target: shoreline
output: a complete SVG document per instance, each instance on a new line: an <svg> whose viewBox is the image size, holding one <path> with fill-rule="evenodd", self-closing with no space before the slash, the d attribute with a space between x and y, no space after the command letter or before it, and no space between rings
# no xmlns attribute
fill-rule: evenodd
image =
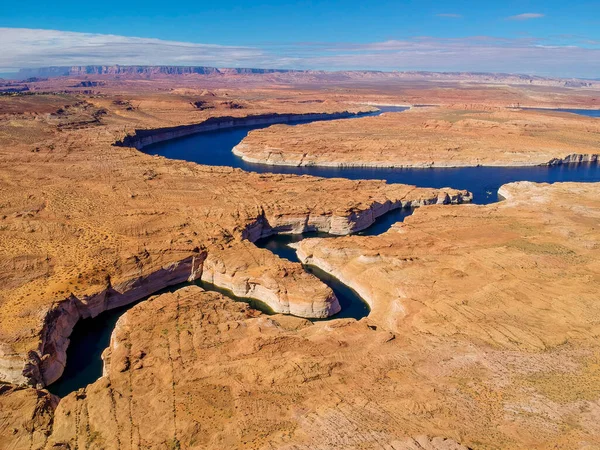
<svg viewBox="0 0 600 450"><path fill-rule="evenodd" d="M450 164L433 162L429 163L391 163L369 162L342 162L328 161L303 163L302 161L298 162L286 161L271 161L259 158L250 157L244 150L249 145L241 143L232 148L232 153L248 163L269 166L300 167L355 168L405 169L441 169L475 167L496 167L500 168L504 167L508 168L529 167L549 167L567 164L596 164L600 163L600 153L592 154L570 154L562 158L554 158L549 161L543 162L519 163L482 163L472 164L467 162Z"/></svg>
<svg viewBox="0 0 600 450"><path fill-rule="evenodd" d="M377 111L366 111L352 112L347 110L331 113L278 114L280 113L252 115L241 117L226 116L208 119L200 123L170 127L147 129L137 129L133 135L129 135L114 143L114 146L133 147L139 150L150 145L192 135L208 132L257 125L270 125L301 121L334 120L361 116L371 114Z"/></svg>
<svg viewBox="0 0 600 450"><path fill-rule="evenodd" d="M214 257L209 250L202 250L179 261L172 262L150 273L121 282L114 286L110 285L101 291L82 296L72 295L55 303L44 316L38 350L29 352L21 366L17 361L22 359L16 353L1 361L0 372L4 381L45 387L59 379L66 364L66 352L70 342L69 338L76 324L80 319L97 317L102 312L135 303L164 289L187 281L192 282L198 280L207 281L219 287L231 290L235 295L249 297L264 302L277 313L286 313L307 318L326 318L339 312L339 303L332 292L324 299L314 299L313 303L293 304L282 300L277 292L259 284L255 285L251 292L245 290L248 286L243 273L236 272L229 277L223 258L228 254ZM430 198L399 199L382 203L375 201L365 210L351 212L344 216L334 215L285 217L276 223L270 224L264 215L259 216L242 231L242 240L253 243L259 238L279 234L300 234L310 231L325 231L342 236L362 230L375 223L376 219L392 209L416 207L431 204L453 204L470 203L471 193L449 189L453 196L443 189L432 189L435 195ZM330 290L322 281L315 277L315 282ZM322 307L315 309L317 302Z"/></svg>

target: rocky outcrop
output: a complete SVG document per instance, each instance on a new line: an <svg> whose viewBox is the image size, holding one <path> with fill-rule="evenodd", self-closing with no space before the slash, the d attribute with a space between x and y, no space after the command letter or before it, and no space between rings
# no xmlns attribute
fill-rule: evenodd
<svg viewBox="0 0 600 450"><path fill-rule="evenodd" d="M239 297L257 299L269 306L274 312L288 314L306 318L325 318L339 312L341 308L337 298L330 288L309 273L305 272L300 265L277 257L267 250L257 248L247 240L221 249L211 249L204 264L201 279L215 285L229 290Z"/></svg>
<svg viewBox="0 0 600 450"><path fill-rule="evenodd" d="M382 202L374 201L367 209L356 209L346 214L317 215L308 213L304 215L297 216L285 214L266 216L263 211L256 221L248 225L243 232L243 237L253 242L261 238L277 234L300 234L310 232L321 232L336 235L348 235L365 229L375 223L378 218L393 210L415 208L426 205L439 204L445 205L470 203L473 195L468 191L449 188L431 189L426 189L403 198L388 199Z"/></svg>
<svg viewBox="0 0 600 450"><path fill-rule="evenodd" d="M563 158L555 158L549 161L546 165L552 166L566 164L594 163L597 163L600 159L600 153L598 154L572 154L568 155Z"/></svg>
<svg viewBox="0 0 600 450"><path fill-rule="evenodd" d="M595 263L590 263L599 231L586 225L599 220L598 184L557 183L552 185L519 182L503 186L498 193L506 200L495 205L440 208L424 207L382 235L371 237L352 236L335 239L307 239L295 244L299 258L303 263L316 265L354 289L372 307L369 317L396 333L405 327L413 327L420 332L443 336L468 335L491 345L509 348L547 349L559 345L571 335L571 329L594 329L588 309L593 301L596 282L600 279L600 273ZM557 314L561 319L540 320L548 300L552 305L552 315ZM502 273L518 274L518 278L506 277ZM499 304L503 305L500 310L493 309ZM565 292L565 285L574 287Z"/></svg>
<svg viewBox="0 0 600 450"><path fill-rule="evenodd" d="M66 299L58 302L42 315L44 322L37 350L28 352L26 361L18 354L11 355L8 349L1 359L0 374L3 380L40 386L49 385L60 377L66 363L66 352L73 327L80 318L94 317L104 311L132 303L169 286L199 279L232 291L235 295L262 301L275 312L310 318L324 318L339 312L341 308L337 299L331 290L315 277L305 272L300 265L279 259L268 251L259 249L250 243L260 238L279 233L297 234L312 231L319 231L337 235L346 235L362 230L373 224L378 217L395 208L411 208L431 204L454 204L471 202L470 192L450 189L422 189L395 184L389 193L391 198L384 201L373 201L365 208L353 208L349 211L325 214L306 211L303 215L279 214L263 211L241 231L241 240L227 245L214 245L196 255L167 265L147 275L126 278L114 285L108 279L106 288L83 296L72 295Z"/></svg>
<svg viewBox="0 0 600 450"><path fill-rule="evenodd" d="M551 165L575 163L596 163L600 154L600 123L598 119L558 111L522 110L459 105L451 107L432 106L412 109L400 114L388 113L375 117L361 118L350 123L326 122L306 124L295 127L275 126L250 132L233 150L234 154L251 163L280 166L367 167L390 168L435 168L484 166L505 167Z"/></svg>
<svg viewBox="0 0 600 450"><path fill-rule="evenodd" d="M517 348L511 350L490 346L468 334L419 333L410 322L393 333L372 317L358 321L347 319L313 323L289 316L265 316L242 304L192 286L151 298L133 307L119 319L111 337L110 347L103 353L104 375L92 384L61 399L58 406L41 415L37 399L48 395L32 389L21 389L20 397L0 395L0 434L0 448L66 448L165 448L326 449L343 448L419 450L461 450L472 448L544 449L555 446L568 449L595 445L598 439L597 345L594 334L570 340L569 344L537 351ZM548 309L538 318L514 319L514 323L535 325L541 319L557 324L561 319ZM491 313L498 307L489 296L465 321ZM461 320L455 308L439 309L451 319ZM40 426L28 426L36 417ZM490 318L489 332L496 330ZM507 334L513 328L499 328Z"/></svg>
<svg viewBox="0 0 600 450"><path fill-rule="evenodd" d="M73 295L66 299L55 304L43 315L44 323L38 351L30 351L24 367L17 365L12 370L1 373L2 379L15 383L25 383L42 387L49 385L60 377L66 364L66 351L69 344L69 337L77 321L83 318L94 317L102 312L132 303L148 296L166 287L176 285L186 281L193 281L200 277L206 253L202 253L176 263L169 264L155 272L114 285L109 284L105 289L97 293L86 296L77 297Z"/></svg>
<svg viewBox="0 0 600 450"><path fill-rule="evenodd" d="M54 412L59 402L58 398L44 391L0 383L0 448L8 450L19 450L23 449L40 450L45 449L48 439L53 429Z"/></svg>
<svg viewBox="0 0 600 450"><path fill-rule="evenodd" d="M513 200L494 206L519 211L505 216L474 206L424 207L388 241L371 240L374 250L344 255L346 263L383 270L355 270L353 278L367 285L376 283L388 292L369 292L394 305L397 298L409 313L396 325L387 322L397 311L356 320L309 321L291 316L259 316L245 305L206 293L172 294L150 299L129 310L116 332L115 343L105 355L106 376L84 389L62 399L55 415L43 390L21 389L13 396L0 395L0 448L238 448L400 448L406 439L428 444L417 436L442 436L475 448L567 448L598 443L597 310L597 216L587 188L571 187L548 200L542 186L519 200L519 189L506 189ZM20 377L30 354L32 376L42 379L40 370L55 374L74 317L94 314L135 290L136 282L159 271L164 281L172 278L161 270L206 252L206 262L243 293L256 282L267 296L276 293L285 307L292 297L310 299L314 293L300 290L308 285L324 299L322 287L304 279L297 269L250 245L250 236L312 228L346 233L364 225L388 206L447 198L437 190L367 181L249 173L224 167L211 167L149 156L130 148L111 145L130 130L192 124L223 113L231 116L345 111L351 102L503 104L532 101L531 90L501 87L403 88L401 94L382 89L323 90L317 74L311 88L301 91L277 86L278 74L268 74L268 89L253 89L247 76L156 78L150 83L126 76L93 75L100 82L93 97L71 86L81 80L63 78L31 81L32 95L13 95L0 104L0 371ZM537 90L535 101L547 106L560 101L584 107L594 106L595 92ZM479 123L474 113L455 128L479 133L503 123L501 144L511 143L518 126L502 115ZM61 127L65 120L77 124L87 110L99 119L89 126ZM592 139L594 127L586 122L568 138ZM208 96L217 107L203 112L189 104ZM432 134L444 131L446 120L427 123ZM224 101L244 105L244 110L225 108ZM38 422L31 418L43 410L50 412ZM569 154L592 152L569 146ZM555 229L554 236L541 232L544 227ZM104 292L117 287L121 297ZM306 304L305 312L320 308Z"/></svg>
<svg viewBox="0 0 600 450"><path fill-rule="evenodd" d="M122 141L117 142L115 145L124 146L129 146L141 149L152 144L190 135L211 131L248 126L263 125L285 123L296 121L322 120L340 118L346 118L362 114L353 112L343 111L345 112L333 113L281 114L270 114L241 117L222 117L212 118L198 124L186 125L180 126L146 130L136 130L134 135L125 137Z"/></svg>

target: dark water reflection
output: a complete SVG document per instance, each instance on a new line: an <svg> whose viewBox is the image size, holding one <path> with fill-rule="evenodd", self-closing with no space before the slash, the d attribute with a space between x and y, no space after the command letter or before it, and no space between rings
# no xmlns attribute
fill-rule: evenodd
<svg viewBox="0 0 600 450"><path fill-rule="evenodd" d="M533 167L511 168L485 167L436 169L323 168L315 167L291 167L269 166L247 163L230 152L251 130L266 127L260 126L216 131L181 138L152 145L143 149L146 153L190 161L206 165L229 166L260 173L294 174L311 175L329 178L338 177L353 179L384 179L391 183L404 183L422 187L466 189L474 193L474 203L485 204L497 201L497 190L503 184L515 181L552 182L573 181L600 181L600 166L596 164L591 165L566 165L551 167ZM133 304L105 312L94 318L79 321L73 331L67 354L67 365L62 378L48 388L53 394L63 396L97 380L102 374L101 353L109 344L111 334L119 317L134 305ZM306 270L318 277L331 287L340 301L343 310L335 317L351 317L359 319L369 314L369 307L354 291L334 277L313 266L305 266ZM288 244L309 237L332 237L321 233L308 233L304 235L277 235L258 241L256 245L270 250L282 258L298 262L297 254ZM404 219L412 211L398 210L383 216L370 228L359 233L363 235L376 235L386 231L393 224ZM230 292L205 283L199 283L206 289L220 292L238 301L246 301L267 313L271 312L267 306L252 299L238 298ZM561 110L593 117L600 117L600 111L572 110ZM382 112L400 112L407 108L382 107ZM163 290L172 292L184 285L179 285ZM402 114L397 114L397 120L402 120Z"/></svg>
<svg viewBox="0 0 600 450"><path fill-rule="evenodd" d="M180 159L207 165L236 167L250 172L265 173L311 175L328 178L370 179L383 179L390 183L400 183L433 188L452 187L458 189L467 189L473 193L475 203L484 204L498 201L497 192L500 186L509 182L520 181L545 182L549 183L571 181L600 181L600 168L599 164L583 165L542 166L526 167L476 167L454 168L403 169L385 168L346 168L273 166L246 162L232 153L231 149L241 141L251 130L267 126L222 130L194 135L155 144L144 148L144 152L163 156L173 159ZM593 117L600 117L600 110L563 110ZM407 109L399 107L382 107L383 112L397 112ZM403 120L402 114L396 114L397 120Z"/></svg>
<svg viewBox="0 0 600 450"><path fill-rule="evenodd" d="M57 396L62 397L94 382L102 375L103 363L101 358L102 352L110 345L110 337L120 316L137 304L147 299L147 297L134 303L106 311L93 318L84 319L77 322L70 337L71 343L67 350L67 364L61 378L48 387L49 391ZM230 291L202 281L197 281L193 283L183 283L166 288L152 295L157 295L169 292L173 292L185 286L196 285L208 291L218 292L236 301L248 303L253 308L261 311L266 314L273 314L273 310L266 304L254 299L237 296Z"/></svg>

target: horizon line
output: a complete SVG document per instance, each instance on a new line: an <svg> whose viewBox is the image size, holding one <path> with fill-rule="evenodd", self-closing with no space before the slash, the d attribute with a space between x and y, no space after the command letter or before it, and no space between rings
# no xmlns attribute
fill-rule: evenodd
<svg viewBox="0 0 600 450"><path fill-rule="evenodd" d="M185 65L163 64L120 64L86 64L64 65L54 65L34 67L10 68L3 69L17 69L15 70L3 71L0 68L0 80L5 75L18 75L24 72L33 71L64 69L101 67L144 68L179 68L225 70L250 70L271 71L274 73L296 72L301 73L349 73L359 73L361 72L370 73L439 74L450 75L454 74L489 75L518 76L541 79L567 80L572 79L577 80L598 81L598 78L591 78L571 76L556 76L540 75L523 72L497 71L480 71L458 70L454 71L442 70L430 70L370 69L290 69L266 67L238 66ZM82 75L61 74L57 75L47 75L42 78L78 77ZM212 74L193 73L191 74L169 74L173 76L192 75L210 75ZM103 73L97 74L91 73L87 75L104 76L113 74L107 73ZM17 80L15 77L10 79Z"/></svg>

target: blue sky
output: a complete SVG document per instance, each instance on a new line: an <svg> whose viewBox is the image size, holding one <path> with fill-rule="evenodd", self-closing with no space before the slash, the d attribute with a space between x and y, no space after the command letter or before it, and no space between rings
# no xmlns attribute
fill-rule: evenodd
<svg viewBox="0 0 600 450"><path fill-rule="evenodd" d="M5 41L8 53L0 56L0 72L22 66L111 63L130 63L221 65L296 68L341 69L523 71L547 75L600 77L600 1L579 0L570 2L550 0L542 1L359 1L353 0L337 1L176 1L166 2L110 0L100 2L31 0L22 8L4 8L0 16L0 42ZM103 44L101 35L122 36L117 44L112 37ZM35 30L51 30L55 34L34 33ZM133 37L153 40L126 40Z"/></svg>

